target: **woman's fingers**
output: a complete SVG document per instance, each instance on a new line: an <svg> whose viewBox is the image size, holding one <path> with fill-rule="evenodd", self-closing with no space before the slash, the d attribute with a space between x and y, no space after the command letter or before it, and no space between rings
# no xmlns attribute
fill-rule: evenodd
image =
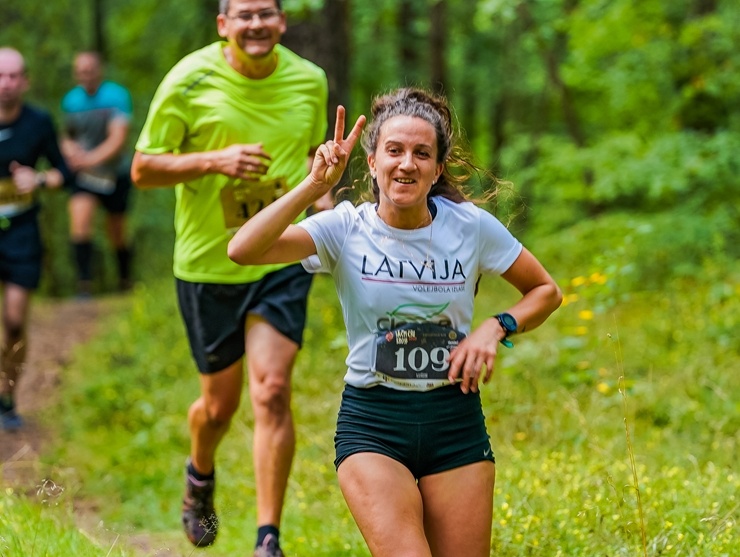
<svg viewBox="0 0 740 557"><path fill-rule="evenodd" d="M366 120L365 116L360 116L345 140L343 138L345 123L345 108L340 105L337 109L334 140L328 140L317 148L311 173L315 180L323 180L333 185L338 182L346 166L348 157L360 136Z"/></svg>
<svg viewBox="0 0 740 557"><path fill-rule="evenodd" d="M344 136L345 118L345 108L340 104L337 108L335 127L334 142L338 143L342 142Z"/></svg>
<svg viewBox="0 0 740 557"><path fill-rule="evenodd" d="M343 146L348 153L351 152L359 138L366 121L366 117L362 115L358 117L358 118L350 133L347 137L343 144Z"/></svg>
<svg viewBox="0 0 740 557"><path fill-rule="evenodd" d="M318 147L317 153L323 161L324 165L328 167L335 163L333 161L334 156L332 152L332 148L333 142L330 141Z"/></svg>
<svg viewBox="0 0 740 557"><path fill-rule="evenodd" d="M448 379L452 382L460 381L461 390L465 393L478 391L478 386L481 379L485 384L491 379L495 362L495 352L488 350L481 351L472 349L467 345L461 343L451 354L449 359L450 367L448 375Z"/></svg>
<svg viewBox="0 0 740 557"><path fill-rule="evenodd" d="M495 357L492 355L487 358L485 363L486 369L485 375L483 379L484 384L488 383L492 377L494 366L495 361Z"/></svg>
<svg viewBox="0 0 740 557"><path fill-rule="evenodd" d="M358 118L355 124L345 140L344 136L346 112L344 106L338 105L335 124L334 143L343 147L346 153L350 153L354 147L361 133L367 118L363 114Z"/></svg>
<svg viewBox="0 0 740 557"><path fill-rule="evenodd" d="M481 367L475 356L471 354L467 359L463 373L463 383L461 387L464 393L471 392L477 392L479 372Z"/></svg>

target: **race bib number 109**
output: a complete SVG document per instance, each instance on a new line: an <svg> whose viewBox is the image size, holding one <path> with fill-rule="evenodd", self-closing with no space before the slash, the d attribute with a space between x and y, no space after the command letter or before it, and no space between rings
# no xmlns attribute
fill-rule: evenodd
<svg viewBox="0 0 740 557"><path fill-rule="evenodd" d="M452 328L424 322L408 324L392 330L379 332L376 341L375 370L391 378L406 380L445 380L447 376L450 352L466 335Z"/></svg>

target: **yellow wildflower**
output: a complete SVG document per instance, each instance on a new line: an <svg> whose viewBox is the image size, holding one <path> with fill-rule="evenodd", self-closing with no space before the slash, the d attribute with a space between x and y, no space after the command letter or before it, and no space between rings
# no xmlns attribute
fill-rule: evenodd
<svg viewBox="0 0 740 557"><path fill-rule="evenodd" d="M595 272L589 276L589 280L593 283L602 285L606 283L607 281L607 276L601 273L597 272Z"/></svg>

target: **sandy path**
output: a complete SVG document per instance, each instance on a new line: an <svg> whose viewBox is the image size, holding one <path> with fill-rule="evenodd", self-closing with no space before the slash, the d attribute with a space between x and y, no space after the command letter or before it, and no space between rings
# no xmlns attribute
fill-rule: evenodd
<svg viewBox="0 0 740 557"><path fill-rule="evenodd" d="M24 427L15 432L7 432L0 429L0 485L12 485L30 490L40 480L36 476L38 465L38 456L49 435L38 417L39 411L57 403L57 387L62 380L63 368L67 363L75 347L87 341L95 331L100 304L95 300L84 301L70 300L59 301L33 300L29 325L29 351L26 367L20 379L16 397L17 408L25 421Z"/></svg>

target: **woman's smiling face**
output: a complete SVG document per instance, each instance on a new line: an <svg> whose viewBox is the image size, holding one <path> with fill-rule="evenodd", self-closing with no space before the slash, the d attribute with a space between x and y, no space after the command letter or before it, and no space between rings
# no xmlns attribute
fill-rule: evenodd
<svg viewBox="0 0 740 557"><path fill-rule="evenodd" d="M422 118L411 116L399 115L389 119L381 126L376 151L367 157L371 173L376 179L378 186L381 206L388 202L397 209L420 207L426 207L428 193L442 172L443 164L437 162L438 151L436 134L433 126Z"/></svg>

